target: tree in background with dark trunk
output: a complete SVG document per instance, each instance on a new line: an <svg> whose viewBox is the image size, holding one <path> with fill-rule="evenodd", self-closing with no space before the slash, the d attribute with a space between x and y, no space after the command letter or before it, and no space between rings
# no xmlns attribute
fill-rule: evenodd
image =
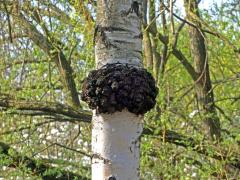
<svg viewBox="0 0 240 180"><path fill-rule="evenodd" d="M185 0L184 2L185 6L185 10L187 18L187 20L195 24L195 27L189 26L188 28L190 40L190 48L191 54L194 64L195 71L197 76L194 83L195 88L197 97L197 102L201 118L204 122L204 129L205 135L208 139L220 141L221 133L220 121L215 108L214 97L210 76L209 65L208 60L209 60L207 51L207 47L204 33L201 29L201 24L195 19L200 17L198 10L198 5L196 0Z"/></svg>

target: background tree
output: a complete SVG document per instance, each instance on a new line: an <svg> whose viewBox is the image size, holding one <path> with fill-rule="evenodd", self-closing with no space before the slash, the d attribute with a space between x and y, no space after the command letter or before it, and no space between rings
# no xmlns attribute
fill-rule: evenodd
<svg viewBox="0 0 240 180"><path fill-rule="evenodd" d="M194 23L195 27L190 26L189 29L191 55L193 59L195 68L195 75L196 79L192 79L195 81L197 100L200 116L202 115L205 126L204 128L208 137L216 140L220 140L221 129L219 119L215 108L214 101L214 95L211 82L210 75L208 59L208 55L206 51L206 44L205 35L201 28L201 23L197 23L200 21L200 16L198 10L198 3L194 0L188 0L184 1L187 20Z"/></svg>

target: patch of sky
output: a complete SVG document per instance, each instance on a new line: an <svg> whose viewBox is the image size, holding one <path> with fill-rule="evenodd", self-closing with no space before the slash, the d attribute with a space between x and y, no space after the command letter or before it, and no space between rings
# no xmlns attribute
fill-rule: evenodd
<svg viewBox="0 0 240 180"><path fill-rule="evenodd" d="M227 1L225 0L201 0L199 4L199 8L202 10L210 10L211 6L212 8L214 4L220 5L225 2ZM186 16L185 15L184 8L183 3L184 5L183 1L185 0L177 0L175 4L175 6L179 11L180 15Z"/></svg>

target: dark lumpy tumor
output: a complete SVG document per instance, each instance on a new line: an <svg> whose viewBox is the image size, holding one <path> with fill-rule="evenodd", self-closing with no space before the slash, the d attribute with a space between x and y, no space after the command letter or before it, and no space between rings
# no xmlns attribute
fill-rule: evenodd
<svg viewBox="0 0 240 180"><path fill-rule="evenodd" d="M154 79L150 73L145 69L127 65L119 64L107 64L102 68L97 70L91 71L87 78L85 78L82 88L82 100L88 104L91 109L96 109L97 113L113 113L117 111L122 111L125 107L131 112L138 115L143 114L153 108L156 102L156 98L158 91Z"/></svg>

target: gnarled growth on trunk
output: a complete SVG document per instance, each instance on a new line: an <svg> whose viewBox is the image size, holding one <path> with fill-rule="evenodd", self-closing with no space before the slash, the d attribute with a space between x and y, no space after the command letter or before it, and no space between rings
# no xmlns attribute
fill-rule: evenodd
<svg viewBox="0 0 240 180"><path fill-rule="evenodd" d="M100 69L92 71L89 75L85 80L83 84L82 99L87 102L90 108L97 110L97 113L113 113L117 111L121 111L125 108L130 112L137 115L146 113L148 111L153 108L156 102L155 99L157 95L158 90L155 86L155 82L151 74L146 71L145 69L132 66L119 64L108 64Z"/></svg>

